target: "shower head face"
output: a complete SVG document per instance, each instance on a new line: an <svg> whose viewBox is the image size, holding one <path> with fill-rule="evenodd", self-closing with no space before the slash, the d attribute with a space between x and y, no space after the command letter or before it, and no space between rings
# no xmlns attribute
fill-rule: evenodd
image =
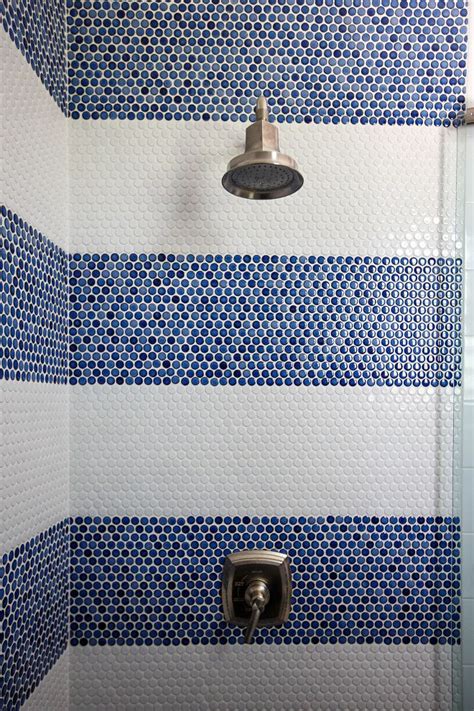
<svg viewBox="0 0 474 711"><path fill-rule="evenodd" d="M291 183L293 179L293 171L289 168L277 165L261 163L256 163L237 168L231 173L231 180L236 187L243 190L259 192L270 192L287 188Z"/></svg>
<svg viewBox="0 0 474 711"><path fill-rule="evenodd" d="M278 127L268 121L268 109L264 97L260 96L257 101L255 111L257 120L246 129L245 153L232 159L222 179L222 185L231 194L249 199L273 199L287 196L299 190L303 184L303 179L297 168L297 164L291 157L280 152Z"/></svg>
<svg viewBox="0 0 474 711"><path fill-rule="evenodd" d="M296 168L293 160L287 156L277 154L280 161L275 160L275 156L268 157L265 161L261 155L252 157L248 154L243 154L232 161L222 180L223 187L231 194L249 199L273 199L287 196L299 190L303 184L303 178Z"/></svg>

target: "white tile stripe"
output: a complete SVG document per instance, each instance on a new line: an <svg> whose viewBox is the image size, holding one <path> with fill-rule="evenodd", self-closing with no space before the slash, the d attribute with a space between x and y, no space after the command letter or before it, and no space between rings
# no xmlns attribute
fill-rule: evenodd
<svg viewBox="0 0 474 711"><path fill-rule="evenodd" d="M456 129L425 127L294 125L281 126L281 145L298 160L306 181L299 193L281 200L253 201L236 198L223 191L220 182L229 158L242 151L245 125L228 123L145 121L78 121L69 123L71 203L71 252L140 252L223 253L386 256L452 256L454 251L456 168Z"/></svg>
<svg viewBox="0 0 474 711"><path fill-rule="evenodd" d="M241 708L249 711L373 711L445 711L451 707L451 650L445 647L416 646L412 645L399 647L335 645L320 646L256 647L237 647L154 648L137 647L109 648L90 647L71 649L71 705L74 711L130 711L135 708L144 711L236 711Z"/></svg>
<svg viewBox="0 0 474 711"><path fill-rule="evenodd" d="M309 388L178 386L103 385L71 388L71 515L324 515L328 514L451 515L452 389L307 387Z"/></svg>
<svg viewBox="0 0 474 711"><path fill-rule="evenodd" d="M69 388L64 385L9 381L2 380L0 384L0 408L1 412L0 433L1 446L0 475L2 493L0 500L0 554L10 550L65 518L69 511L69 441L68 404Z"/></svg>
<svg viewBox="0 0 474 711"><path fill-rule="evenodd" d="M2 29L0 29L0 55L2 67L0 141L2 148L2 192L0 202L16 213L57 245L67 250L68 242L69 199L67 163L67 120L24 58Z"/></svg>

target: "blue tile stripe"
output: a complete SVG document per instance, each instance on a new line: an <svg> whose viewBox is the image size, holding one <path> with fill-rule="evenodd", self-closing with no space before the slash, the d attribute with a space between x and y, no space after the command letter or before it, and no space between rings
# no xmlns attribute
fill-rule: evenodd
<svg viewBox="0 0 474 711"><path fill-rule="evenodd" d="M461 280L461 260L436 258L329 257L131 254L75 254L70 261L70 383L75 384L114 383L244 385L341 385L450 386L460 383Z"/></svg>
<svg viewBox="0 0 474 711"><path fill-rule="evenodd" d="M15 213L2 206L0 212L0 321L1 329L0 352L0 379L22 380L58 383L66 383L68 368L68 293L67 282L68 258L64 252Z"/></svg>
<svg viewBox="0 0 474 711"><path fill-rule="evenodd" d="M0 0L0 16L3 29L21 52L63 112L66 113L67 107L66 33L65 28L65 4L63 0Z"/></svg>
<svg viewBox="0 0 474 711"><path fill-rule="evenodd" d="M452 125L465 100L467 0L316 0L312 3L248 0L239 4L139 1L91 0L3 0L0 4L2 26L64 112L84 119L248 120L256 92L267 94L272 112L279 122Z"/></svg>
<svg viewBox="0 0 474 711"><path fill-rule="evenodd" d="M1 621L2 639L2 657L0 689L1 708L7 711L16 711L27 699L66 649L68 638L69 583L69 521L63 520L3 556L0 569L0 596L2 603Z"/></svg>
<svg viewBox="0 0 474 711"><path fill-rule="evenodd" d="M193 517L186 518L130 517L77 517L71 524L71 639L72 645L159 645L234 644L242 642L242 630L224 622L220 594L222 567L226 554L245 548L266 548L282 551L290 555L293 583L292 613L283 627L259 630L254 641L258 644L441 644L459 643L459 568L460 520L447 517L369 517L365 516L289 517Z"/></svg>
<svg viewBox="0 0 474 711"><path fill-rule="evenodd" d="M462 106L465 79L467 4L464 0L319 0L304 3L299 0L245 0L241 3L193 2L135 2L67 0L69 99L70 116L89 119L246 120L251 113L254 93L266 92L273 113L280 122L299 122L451 125Z"/></svg>
<svg viewBox="0 0 474 711"><path fill-rule="evenodd" d="M0 210L0 303L1 309L0 378L65 383L76 384L134 384L288 385L451 386L461 383L461 310L462 260L434 258L333 257L131 254L77 254L70 257L15 213L2 206Z"/></svg>

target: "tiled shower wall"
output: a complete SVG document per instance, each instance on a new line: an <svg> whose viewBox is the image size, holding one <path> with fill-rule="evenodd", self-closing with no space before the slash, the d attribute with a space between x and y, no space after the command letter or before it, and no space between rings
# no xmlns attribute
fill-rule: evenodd
<svg viewBox="0 0 474 711"><path fill-rule="evenodd" d="M152 708L155 698L163 709L227 708L364 709L448 708L451 702L450 649L457 636L457 524L451 522L452 386L458 380L459 266L455 261L455 129L443 125L452 108L445 89L458 83L454 46L449 74L428 97L410 66L409 31L400 64L392 54L382 70L373 32L384 42L396 41L386 28L417 22L392 6L324 3L309 5L144 5L97 15L71 11L68 23L71 41L70 150L81 159L71 164L71 393L74 415L71 427L73 545L71 698L74 707ZM225 553L254 545L282 549L291 555L295 588L291 621L281 630L259 632L250 654L238 643L242 635L223 624L218 586ZM257 87L265 87L280 128L282 145L298 159L306 180L303 191L286 200L259 204L233 199L219 187L226 162L242 148L243 130ZM115 68L127 57L127 74L101 66L94 54L101 45ZM330 42L340 32L341 56L336 59ZM462 7L450 7L454 35ZM399 71L396 89L384 78ZM445 97L437 111L433 95Z"/></svg>
<svg viewBox="0 0 474 711"><path fill-rule="evenodd" d="M221 169L241 145L242 128L231 123L77 121L70 126L71 150L82 158L71 167L74 216L71 221L71 400L71 502L73 518L72 655L71 680L73 705L85 710L99 698L104 709L137 702L147 709L157 693L164 708L196 708L205 697L209 708L234 708L242 691L248 707L299 708L442 708L450 706L450 645L457 637L456 564L457 530L452 528L452 384L458 380L459 266L450 259L454 251L455 128L281 125L282 144L299 158L307 188L286 201L258 204L235 200L220 190ZM218 583L225 553L257 544L290 552L296 589L291 622L276 634L259 633L250 660L222 619ZM139 688L119 683L134 664L146 672ZM425 566L434 566L436 581L427 582ZM390 685L380 689L385 667L390 669ZM118 685L110 697L104 693L112 677Z"/></svg>
<svg viewBox="0 0 474 711"><path fill-rule="evenodd" d="M12 342L3 383L32 395L36 386L47 388L51 414L27 407L33 427L45 429L25 439L22 421L12 422L12 457L30 487L31 505L17 474L13 477L20 514L11 518L18 537L5 543L15 566L24 552L14 546L57 523L38 544L50 566L64 563L54 537L70 535L62 520L71 514L70 705L72 709L183 708L245 708L344 709L443 709L451 707L451 650L459 638L459 522L451 517L453 390L460 380L460 263L456 258L456 131L452 122L463 101L466 8L462 2L325 2L295 4L67 3L67 98L61 90L61 30L56 30L50 47L32 51L32 29L17 19L30 10L20 3L6 17L6 53L12 90L5 123L9 150L6 206L11 242L29 246L36 280L38 244L44 245L47 323ZM291 556L294 585L293 614L284 629L259 632L252 648L240 646L240 632L223 624L218 585L225 553L255 545L281 549ZM267 90L285 149L297 158L306 181L301 192L283 201L256 203L234 199L220 188L220 178L228 160L242 149L243 125L260 89ZM43 441L49 458L66 441L60 480L67 485L67 417L52 395L66 391L63 382L63 251L69 252L70 507L51 511L62 489L49 474L44 499L31 489ZM37 707L63 708L64 657L36 690L31 703L50 686L55 696ZM38 130L39 110L23 110L19 96L32 101L38 91L52 117ZM17 49L23 53L61 108L69 104L67 122ZM34 687L17 673L21 689Z"/></svg>
<svg viewBox="0 0 474 711"><path fill-rule="evenodd" d="M25 702L29 708L61 711L68 706L68 675L67 671L69 546L68 537L69 494L69 444L67 366L67 307L68 189L66 120L22 55L2 29L0 38L2 67L1 128L3 205L0 209L2 341L1 364L2 516L1 536L2 622L2 698L5 709L15 709ZM43 81L56 77L53 92L58 102L65 101L64 61L62 71L52 59L50 50L42 45L41 35L24 28L25 8L20 2L12 33ZM65 48L65 35L61 28L61 5L45 4L30 21L39 32L41 22Z"/></svg>

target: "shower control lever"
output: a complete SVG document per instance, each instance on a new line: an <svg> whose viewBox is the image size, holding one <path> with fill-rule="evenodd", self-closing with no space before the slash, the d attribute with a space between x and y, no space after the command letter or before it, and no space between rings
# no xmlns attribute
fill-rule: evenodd
<svg viewBox="0 0 474 711"><path fill-rule="evenodd" d="M270 599L270 593L266 581L259 579L253 579L248 585L245 592L245 600L247 604L251 609L251 614L250 621L245 634L245 643L250 644L261 615Z"/></svg>
<svg viewBox="0 0 474 711"><path fill-rule="evenodd" d="M227 622L247 627L245 634L245 643L250 644L257 627L279 625L287 620L290 612L291 580L288 557L281 553L265 550L243 550L227 556L224 566L222 589L224 616Z"/></svg>

